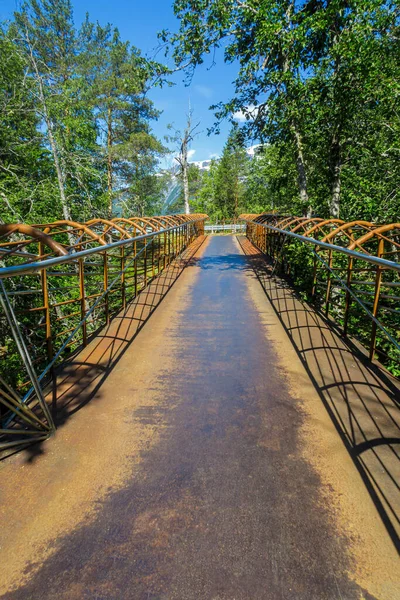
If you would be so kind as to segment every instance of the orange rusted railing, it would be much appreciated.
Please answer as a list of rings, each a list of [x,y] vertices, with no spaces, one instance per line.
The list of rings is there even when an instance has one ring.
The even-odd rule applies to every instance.
[[[115,218],[111,220],[95,219],[82,223],[67,220],[35,225],[14,224],[0,225],[0,394],[0,449],[47,438],[55,428],[43,394],[43,387],[56,380],[55,369],[58,364],[89,343],[89,339],[123,309],[165,268],[199,236],[204,235],[205,214],[154,217]]]
[[[377,357],[395,375],[400,376],[400,223],[382,225],[362,220],[348,222],[338,219],[332,219],[285,216],[265,213],[257,215],[244,213],[240,218],[246,223],[246,234],[250,241],[273,262],[272,275],[276,272],[290,277],[308,297],[343,327],[343,335],[351,334],[367,347],[370,361]]]

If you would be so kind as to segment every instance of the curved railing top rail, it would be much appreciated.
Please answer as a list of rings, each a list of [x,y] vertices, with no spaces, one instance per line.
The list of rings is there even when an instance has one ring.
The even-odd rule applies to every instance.
[[[25,262],[0,267],[0,278],[9,277],[34,272],[49,266],[66,263],[71,261],[149,238],[160,233],[172,231],[186,224],[193,224],[204,221],[209,217],[205,214],[192,214],[155,217],[114,218],[113,220],[95,219],[82,223],[65,220],[60,220],[53,223],[41,224],[32,226],[23,224],[12,224],[0,225],[0,259],[4,262],[11,259],[25,259]],[[34,242],[38,242],[47,248],[48,252],[31,253],[25,250]],[[17,239],[18,234],[23,237]]]
[[[321,248],[342,253],[354,258],[363,260],[382,267],[400,271],[400,262],[385,257],[395,257],[400,258],[400,223],[381,225],[360,220],[347,223],[339,219],[330,219],[299,217],[280,217],[274,214],[242,214],[239,218],[247,223],[259,226]]]

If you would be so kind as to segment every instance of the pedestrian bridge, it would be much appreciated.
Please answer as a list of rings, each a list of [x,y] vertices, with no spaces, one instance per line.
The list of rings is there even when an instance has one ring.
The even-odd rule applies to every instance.
[[[62,222],[37,226],[0,226],[0,276],[2,369],[0,383],[1,448],[0,537],[2,568],[0,599],[272,599],[399,599],[400,435],[398,352],[399,225],[384,226],[268,215],[242,215],[246,235],[204,235],[205,215],[80,222]]]

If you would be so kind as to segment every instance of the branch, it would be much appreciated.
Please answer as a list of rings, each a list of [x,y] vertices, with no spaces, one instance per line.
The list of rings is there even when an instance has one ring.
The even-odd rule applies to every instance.
[[[241,8],[246,9],[250,11],[254,14],[258,14],[258,12],[256,8],[250,6],[245,2],[238,0],[238,6]]]

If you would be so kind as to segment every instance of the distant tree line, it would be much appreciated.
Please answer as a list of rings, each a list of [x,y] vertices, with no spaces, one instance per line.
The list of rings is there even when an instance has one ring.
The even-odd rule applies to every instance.
[[[376,0],[247,0],[243,2],[220,0],[175,0],[173,7],[181,25],[177,33],[165,31],[160,34],[179,69],[186,72],[189,82],[195,68],[222,46],[225,62],[237,64],[238,71],[233,96],[212,107],[217,118],[213,131],[218,134],[220,121],[240,114],[245,124],[233,127],[222,156],[204,175],[185,161],[179,175],[191,209],[208,212],[213,219],[228,220],[241,213],[273,209],[279,212],[392,222],[399,219],[400,153],[400,12],[397,2]],[[75,27],[70,0],[28,0],[16,14],[11,22],[0,26],[0,220],[35,222],[60,218],[82,220],[95,216],[108,217],[118,214],[160,213],[169,175],[160,173],[159,160],[167,151],[163,142],[156,137],[151,128],[159,113],[146,94],[152,86],[164,83],[170,72],[163,64],[145,58],[138,49],[122,39],[116,27],[91,22],[88,16],[80,27]],[[263,143],[264,151],[256,160],[248,161],[244,147],[252,141]],[[183,196],[169,211],[184,210]],[[186,147],[182,133],[180,156]]]

